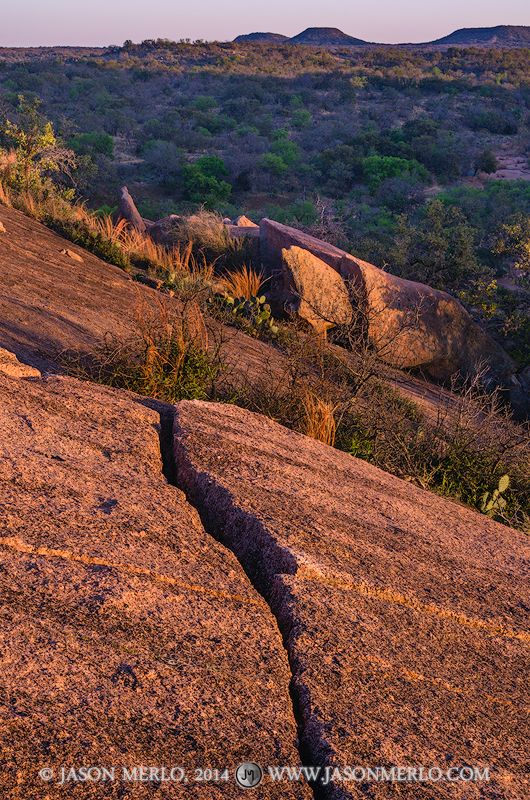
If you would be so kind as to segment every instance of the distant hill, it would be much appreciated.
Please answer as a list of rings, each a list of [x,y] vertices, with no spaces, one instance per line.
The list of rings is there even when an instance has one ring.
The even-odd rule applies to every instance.
[[[336,28],[312,27],[291,38],[276,33],[253,33],[239,36],[233,41],[238,42],[245,42],[257,41],[275,43],[287,42],[293,44],[327,48],[344,46],[361,47],[405,47],[443,49],[451,46],[464,47],[478,46],[485,47],[530,47],[530,26],[501,25],[496,27],[466,28],[457,30],[447,36],[430,42],[420,43],[401,43],[393,45],[368,42],[348,35]]]
[[[489,28],[466,28],[457,30],[447,36],[429,43],[427,45],[484,46],[515,47],[526,47],[530,46],[530,26],[518,26],[503,25]]]
[[[367,45],[367,42],[350,36],[335,28],[312,27],[306,29],[301,33],[296,36],[289,39],[289,43],[310,46],[328,47],[333,46],[345,46]]]
[[[258,42],[280,43],[288,40],[288,37],[281,34],[266,32],[256,32],[239,36],[234,39],[234,42],[247,42],[251,41]]]

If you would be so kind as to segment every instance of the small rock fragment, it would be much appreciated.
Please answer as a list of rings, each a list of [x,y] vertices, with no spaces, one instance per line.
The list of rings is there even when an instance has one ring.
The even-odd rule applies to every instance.
[[[239,227],[259,228],[260,227],[253,222],[244,215],[240,215],[234,220],[233,224]]]
[[[76,253],[68,249],[62,249],[60,252],[61,254],[66,255],[75,260],[81,263],[85,263],[84,262],[83,258]]]

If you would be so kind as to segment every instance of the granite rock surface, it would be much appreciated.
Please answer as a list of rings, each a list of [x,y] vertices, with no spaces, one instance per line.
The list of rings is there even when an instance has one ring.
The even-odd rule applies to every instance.
[[[197,512],[163,475],[159,440],[162,405],[136,396],[63,377],[20,379],[0,372],[0,744],[0,795],[7,800],[47,800],[53,798],[234,798],[245,794],[234,782],[234,769],[248,759],[263,766],[301,763],[296,745],[297,729],[289,693],[290,669],[277,624],[267,604],[253,587],[232,552],[205,532]],[[256,798],[308,798],[312,793],[303,781],[279,788],[270,779],[252,793]],[[151,779],[125,779],[123,771],[143,768],[183,767],[189,782],[184,785],[151,772]],[[70,780],[60,787],[62,768],[89,767],[115,769],[114,779]],[[230,772],[228,779],[198,780],[207,769]],[[38,777],[41,769],[53,770],[55,776],[47,782]]]
[[[301,740],[307,763],[343,770],[347,766],[440,770],[441,779],[428,782],[335,781],[321,789],[325,798],[446,798],[522,800],[530,795],[528,671],[530,667],[530,540],[522,533],[507,528],[478,513],[421,490],[370,465],[236,407],[184,401],[178,404],[173,433],[178,483],[201,514],[205,527],[234,552],[253,582],[268,600],[279,622],[293,670],[293,697],[302,728]],[[447,769],[453,777],[463,767],[489,771],[489,781],[447,780]]]

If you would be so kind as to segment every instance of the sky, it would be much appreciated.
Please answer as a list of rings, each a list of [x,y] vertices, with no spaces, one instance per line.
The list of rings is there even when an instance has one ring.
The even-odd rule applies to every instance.
[[[0,47],[52,46],[56,45],[93,46],[121,45],[127,39],[137,42],[147,39],[165,38],[176,41],[183,38],[226,41],[246,33],[262,31],[294,36],[309,27],[335,27],[350,35],[370,42],[399,43],[432,41],[463,27],[490,27],[498,25],[530,25],[530,1],[522,0],[445,0],[440,3],[431,3],[424,0],[373,0],[369,3],[352,0],[268,0],[251,4],[246,0],[163,0],[41,0],[13,0],[3,12],[0,30]]]

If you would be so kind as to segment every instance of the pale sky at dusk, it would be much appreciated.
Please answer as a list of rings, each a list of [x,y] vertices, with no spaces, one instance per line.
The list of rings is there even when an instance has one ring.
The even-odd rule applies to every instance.
[[[369,41],[385,43],[425,42],[444,36],[459,28],[504,25],[530,25],[530,2],[524,0],[449,0],[436,4],[422,0],[374,0],[370,3],[348,0],[290,0],[269,0],[252,4],[245,0],[187,0],[181,3],[171,0],[89,0],[74,3],[68,0],[12,0],[3,12],[0,30],[0,46],[34,46],[69,45],[102,46],[123,43],[127,38],[137,42],[147,38],[231,40],[238,35],[258,31],[268,31],[293,36],[308,27],[335,27],[352,36]]]

